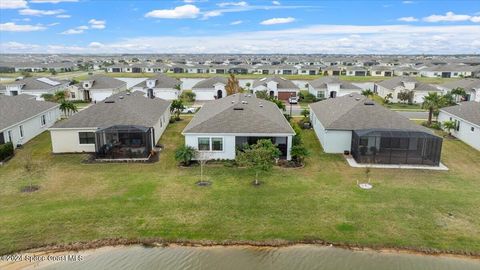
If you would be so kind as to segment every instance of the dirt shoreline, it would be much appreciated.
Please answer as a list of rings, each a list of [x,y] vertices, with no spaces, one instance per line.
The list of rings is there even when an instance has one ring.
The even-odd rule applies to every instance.
[[[385,246],[378,245],[364,246],[356,244],[335,243],[319,240],[304,240],[294,241],[280,240],[258,241],[240,241],[228,240],[222,241],[200,240],[167,240],[159,238],[137,239],[112,238],[110,239],[103,239],[85,242],[78,242],[63,244],[55,244],[33,247],[26,249],[17,251],[9,254],[28,253],[35,253],[40,252],[50,254],[50,253],[67,252],[71,251],[76,252],[108,247],[126,246],[141,245],[145,247],[167,247],[172,246],[195,247],[245,247],[268,248],[277,248],[294,246],[299,245],[313,245],[340,248],[355,251],[370,251],[382,253],[388,253],[405,254],[425,256],[435,256],[450,257],[480,260],[480,253],[456,251],[448,251],[426,248],[401,247]]]

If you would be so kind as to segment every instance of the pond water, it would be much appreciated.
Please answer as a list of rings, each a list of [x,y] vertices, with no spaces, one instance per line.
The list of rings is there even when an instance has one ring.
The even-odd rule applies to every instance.
[[[182,247],[178,246],[149,248],[138,246],[120,247],[94,251],[85,256],[81,262],[63,262],[41,267],[41,269],[113,269],[117,270],[128,269],[227,269],[231,270],[242,269],[260,269],[265,270],[300,269],[371,270],[389,269],[398,270],[414,270],[419,269],[426,270],[430,269],[441,270],[458,269],[467,270],[480,269],[480,260],[451,257],[427,256],[393,253],[383,253],[372,251],[354,251],[331,247],[308,245],[295,246],[278,248],[235,247]]]

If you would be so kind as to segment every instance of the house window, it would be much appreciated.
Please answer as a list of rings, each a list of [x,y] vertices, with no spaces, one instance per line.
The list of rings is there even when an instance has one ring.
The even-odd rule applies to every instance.
[[[46,124],[46,117],[47,116],[43,115],[41,117],[41,126],[45,126]]]
[[[212,150],[215,151],[223,151],[223,139],[221,138],[213,138],[211,139],[212,145]]]
[[[73,99],[77,98],[75,96],[75,92],[71,92],[70,95],[71,93],[71,98]]]
[[[23,138],[24,137],[23,126],[22,124],[20,127],[19,125],[20,138]]]
[[[325,91],[317,91],[317,98],[320,99],[325,99]]]
[[[93,132],[79,132],[79,143],[82,144],[95,144],[95,133]]]
[[[210,140],[209,138],[201,137],[202,138],[198,138],[198,150],[203,151],[210,151]]]
[[[376,75],[380,75],[381,73],[381,71],[376,71],[375,73]]]

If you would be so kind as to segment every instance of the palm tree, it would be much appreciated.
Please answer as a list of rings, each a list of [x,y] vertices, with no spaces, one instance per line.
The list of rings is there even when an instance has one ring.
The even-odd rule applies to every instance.
[[[374,94],[372,90],[368,89],[364,90],[362,90],[361,94],[367,97],[373,97]]]
[[[460,99],[466,96],[467,95],[465,90],[463,88],[459,87],[458,87],[456,88],[455,88],[451,90],[451,94],[455,96],[456,101],[459,101],[459,96],[460,98]]]
[[[175,159],[180,162],[185,166],[189,166],[192,160],[197,154],[197,150],[194,148],[190,146],[185,145],[181,145],[175,152]]]
[[[451,130],[455,129],[456,127],[456,123],[453,121],[446,121],[442,124],[444,128],[444,129],[448,131],[449,136],[451,136]]]
[[[428,93],[428,95],[424,97],[424,100],[422,104],[422,108],[424,109],[428,109],[429,113],[428,118],[428,123],[427,121],[428,126],[430,126],[432,122],[432,117],[435,111],[439,109],[442,105],[443,104],[443,100],[442,96],[438,95],[439,94],[435,92],[433,93]]]
[[[71,113],[78,112],[78,110],[77,106],[73,103],[72,102],[63,100],[60,105],[60,109],[63,113],[65,116],[69,116]]]

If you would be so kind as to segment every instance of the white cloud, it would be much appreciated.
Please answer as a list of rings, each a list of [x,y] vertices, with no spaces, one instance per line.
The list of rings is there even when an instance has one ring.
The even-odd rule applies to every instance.
[[[412,4],[415,2],[413,1],[404,1],[401,3],[406,4]]]
[[[62,15],[57,15],[56,18],[70,18],[71,16],[72,15],[64,14],[60,14]]]
[[[282,4],[278,1],[272,1],[272,4],[275,5],[280,5]]]
[[[0,9],[12,9],[27,8],[27,1],[25,0],[1,0],[0,3]]]
[[[19,10],[19,12],[20,15],[31,16],[42,16],[57,15],[65,12],[61,9],[53,10],[46,10],[28,9],[23,9]]]
[[[234,21],[229,24],[231,25],[238,25],[243,23],[243,21],[241,20],[236,20],[238,21]]]
[[[65,2],[78,2],[78,0],[30,0],[31,3],[50,3],[55,4]]]
[[[314,25],[312,26],[271,31],[238,32],[234,34],[182,36],[162,36],[142,37],[121,39],[106,43],[81,46],[69,46],[60,44],[42,45],[29,45],[21,46],[7,42],[0,44],[0,51],[8,51],[14,53],[34,53],[46,52],[59,53],[63,52],[94,53],[128,53],[132,52],[141,53],[304,53],[369,54],[471,54],[480,52],[480,25],[379,25],[371,26],[349,25]]]
[[[412,16],[408,17],[403,17],[396,19],[399,21],[410,22],[414,22],[418,21],[418,19],[414,17],[410,17]]]
[[[427,22],[453,22],[464,21],[468,21],[472,19],[472,16],[468,15],[456,14],[450,11],[443,15],[434,15],[436,14],[426,17],[424,17],[423,20]]]
[[[54,23],[52,23],[48,24],[49,27],[58,25],[61,23],[56,22]]]
[[[87,46],[94,48],[101,48],[105,46],[101,43],[99,42],[92,42]]]
[[[69,29],[63,32],[61,32],[61,34],[66,35],[71,35],[80,34],[84,33],[84,29],[74,28],[70,29]]]
[[[244,1],[239,1],[241,2],[223,2],[216,4],[220,7],[236,6],[237,7],[244,7],[248,6],[248,3]]]
[[[470,18],[471,21],[476,23],[480,23],[480,16],[474,16]]]
[[[187,4],[189,5],[178,6],[173,9],[153,10],[144,15],[146,16],[144,17],[160,18],[167,19],[174,19],[191,18],[195,18],[199,15],[200,11],[200,9],[194,5],[193,5]]]
[[[106,22],[105,20],[101,20],[91,19],[89,22],[89,23],[91,27],[91,28],[96,29],[103,29],[107,26],[105,26]]]
[[[283,24],[290,23],[295,21],[295,18],[291,17],[288,17],[284,18],[273,18],[266,20],[262,21],[260,24],[264,25],[268,25]]]
[[[47,28],[41,25],[17,25],[16,23],[10,22],[6,22],[8,23],[4,23],[0,24],[0,32],[24,32],[37,31],[44,30]]]
[[[222,11],[217,10],[213,10],[213,11],[206,12],[203,14],[203,18],[201,19],[207,19],[211,17],[215,17],[220,16],[223,14]]]

